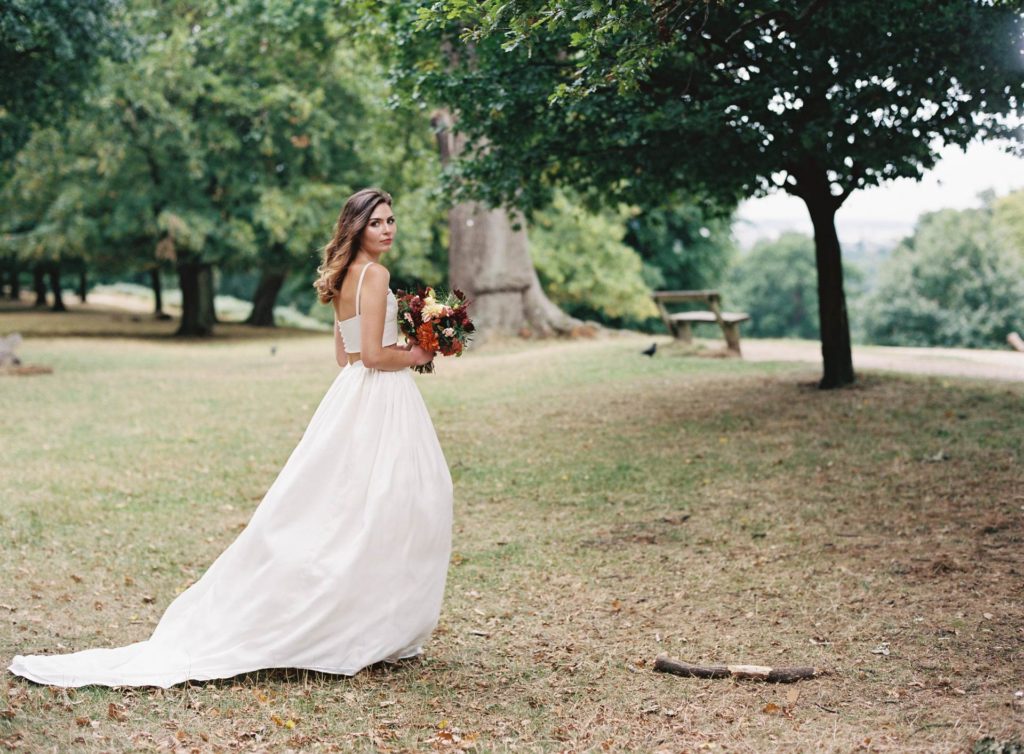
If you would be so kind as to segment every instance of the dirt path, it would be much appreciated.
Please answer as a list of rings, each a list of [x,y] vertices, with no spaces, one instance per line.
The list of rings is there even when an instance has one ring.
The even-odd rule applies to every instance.
[[[853,346],[854,369],[884,370],[919,374],[944,375],[1015,381],[1024,381],[1024,352],[953,348],[920,348],[873,346]],[[743,339],[742,343],[743,357],[749,361],[793,361],[821,364],[820,344],[811,341]]]

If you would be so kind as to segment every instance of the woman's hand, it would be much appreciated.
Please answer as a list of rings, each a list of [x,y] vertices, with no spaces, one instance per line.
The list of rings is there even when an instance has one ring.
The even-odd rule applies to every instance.
[[[409,349],[409,351],[413,358],[413,362],[412,366],[418,366],[426,364],[433,360],[435,354],[432,352],[424,349],[418,345],[413,344]]]

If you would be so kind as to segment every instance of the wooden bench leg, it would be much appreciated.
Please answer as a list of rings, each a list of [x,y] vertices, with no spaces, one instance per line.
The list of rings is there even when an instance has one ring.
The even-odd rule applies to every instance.
[[[692,343],[693,337],[691,325],[689,322],[684,321],[674,322],[675,328],[675,338],[685,343]]]
[[[739,331],[739,323],[723,323],[722,325],[728,350],[737,356],[742,356],[740,348]]]

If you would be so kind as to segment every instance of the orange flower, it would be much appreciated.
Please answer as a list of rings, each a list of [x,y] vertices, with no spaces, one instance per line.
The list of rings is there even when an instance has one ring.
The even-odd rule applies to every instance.
[[[431,324],[427,322],[418,327],[416,332],[418,345],[425,350],[435,352],[439,351],[439,345],[437,336]]]

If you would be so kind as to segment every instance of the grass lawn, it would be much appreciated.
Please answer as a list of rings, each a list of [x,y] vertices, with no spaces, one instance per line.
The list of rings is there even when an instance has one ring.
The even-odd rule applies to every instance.
[[[7,675],[0,687],[0,745],[23,751],[731,751],[966,751],[985,735],[1002,742],[1024,738],[1024,577],[1024,385],[868,374],[853,389],[824,393],[810,387],[819,371],[800,365],[637,354],[650,340],[626,336],[592,341],[499,345],[441,364],[436,375],[419,378],[456,483],[456,526],[445,608],[425,657],[346,678],[276,670],[168,690],[50,689]],[[156,337],[131,340],[96,337],[29,339],[19,351],[25,362],[54,366],[53,375],[0,378],[0,662],[14,655],[120,645],[146,638],[169,601],[196,579],[242,528],[291,451],[336,372],[329,335],[172,342]],[[793,685],[676,678],[651,672],[660,651],[688,661],[821,666],[829,676]]]

